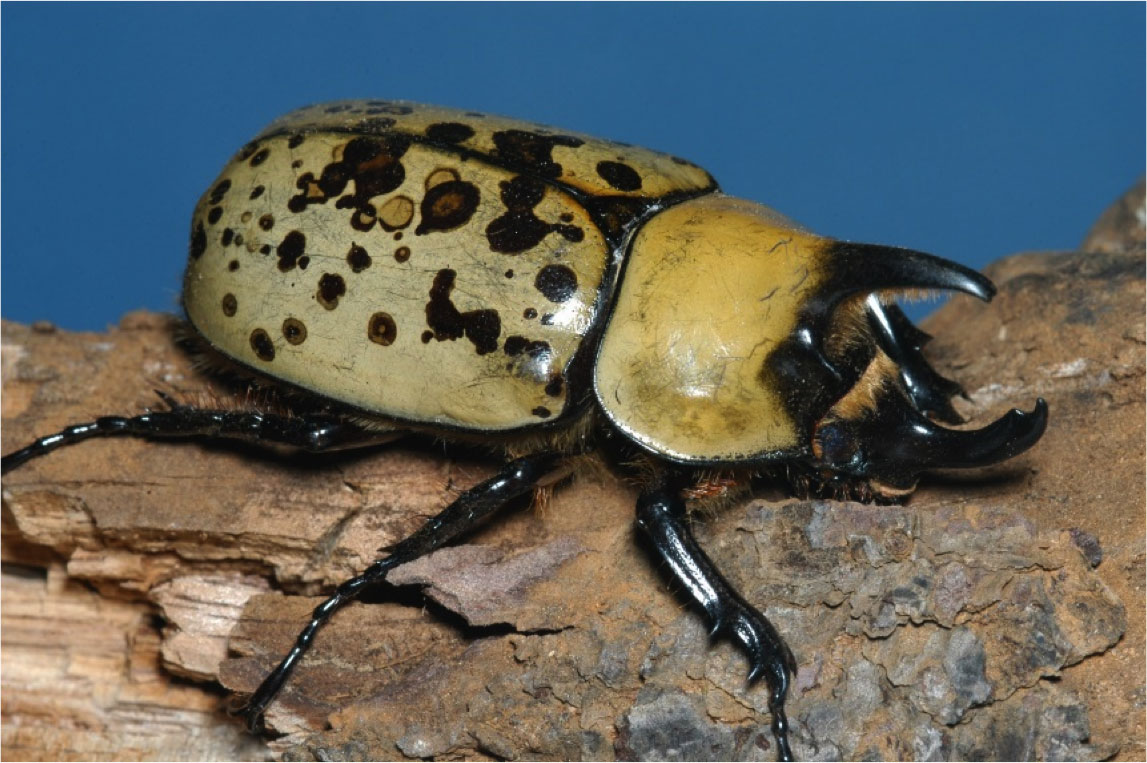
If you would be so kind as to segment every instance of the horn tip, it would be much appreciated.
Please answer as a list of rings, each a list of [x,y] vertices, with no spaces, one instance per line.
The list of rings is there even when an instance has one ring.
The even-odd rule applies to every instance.
[[[1013,422],[1011,439],[1009,446],[1010,457],[1025,451],[1037,442],[1045,432],[1048,421],[1049,406],[1044,398],[1038,397],[1032,412],[1026,412],[1018,408],[1011,411],[1009,417]]]
[[[985,302],[991,302],[997,293],[997,289],[993,282],[986,276],[975,271],[971,271],[963,290],[967,293],[972,295]]]

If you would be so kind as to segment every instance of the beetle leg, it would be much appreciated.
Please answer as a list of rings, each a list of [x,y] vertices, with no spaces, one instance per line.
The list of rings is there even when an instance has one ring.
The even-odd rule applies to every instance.
[[[4,456],[0,461],[0,471],[6,472],[36,457],[45,455],[62,446],[74,444],[91,438],[109,436],[129,436],[152,439],[205,438],[231,439],[263,444],[282,445],[314,452],[353,448],[381,443],[393,438],[396,434],[368,430],[336,414],[314,412],[287,416],[283,414],[247,411],[202,409],[173,403],[169,397],[160,395],[171,406],[169,411],[155,411],[132,417],[106,416],[91,422],[72,425],[54,434],[42,437],[25,447]]]
[[[427,554],[474,527],[483,519],[515,498],[528,493],[554,469],[560,456],[553,453],[540,453],[516,459],[505,465],[497,475],[469,489],[410,536],[393,546],[389,555],[374,562],[363,573],[340,584],[333,595],[313,610],[312,619],[298,635],[292,648],[273,671],[264,679],[242,710],[247,717],[249,727],[254,731],[261,726],[263,713],[311,644],[319,628],[343,605],[357,597],[364,589],[382,582],[393,568]]]
[[[790,679],[796,670],[795,659],[782,638],[765,616],[746,602],[724,578],[697,543],[685,520],[685,504],[679,489],[661,486],[643,494],[637,504],[637,526],[649,537],[660,556],[669,566],[678,582],[684,585],[693,599],[702,606],[709,619],[713,636],[726,635],[736,640],[747,653],[751,666],[748,679],[751,683],[762,677],[766,678],[770,691],[769,704],[772,715],[772,729],[777,743],[779,760],[792,760],[784,704]]]
[[[866,301],[868,320],[882,350],[898,365],[900,377],[917,410],[944,422],[955,424],[963,423],[963,419],[952,406],[950,401],[953,396],[965,394],[961,385],[942,376],[933,369],[922,354],[921,349],[931,337],[913,325],[897,304],[884,305],[874,293]]]

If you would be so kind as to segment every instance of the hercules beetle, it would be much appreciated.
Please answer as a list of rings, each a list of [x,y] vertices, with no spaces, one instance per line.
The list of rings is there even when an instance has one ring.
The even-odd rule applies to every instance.
[[[962,388],[933,370],[920,351],[927,338],[893,302],[905,290],[959,290],[988,301],[995,291],[988,278],[957,264],[915,251],[821,238],[763,205],[725,196],[708,173],[690,162],[653,151],[494,116],[402,102],[369,100],[328,103],[299,109],[274,122],[235,156],[195,208],[182,305],[206,357],[294,395],[299,408],[289,414],[171,405],[169,410],[73,425],[2,458],[4,471],[65,444],[99,436],[231,438],[318,451],[364,446],[413,432],[487,443],[508,461],[499,473],[469,490],[317,607],[289,653],[250,698],[245,710],[253,727],[331,614],[395,567],[440,547],[510,501],[561,474],[567,457],[595,450],[621,456],[640,488],[636,521],[677,580],[703,609],[713,632],[737,641],[751,660],[750,680],[767,679],[774,732],[782,760],[791,758],[784,702],[796,660],[773,625],[729,585],[696,543],[686,520],[686,499],[702,475],[720,472],[737,485],[760,471],[786,475],[797,491],[870,501],[892,501],[908,495],[925,469],[982,466],[1007,459],[1031,447],[1046,429],[1047,405],[1041,398],[1031,413],[1013,410],[982,430],[957,432],[934,422],[961,422],[950,401]]]

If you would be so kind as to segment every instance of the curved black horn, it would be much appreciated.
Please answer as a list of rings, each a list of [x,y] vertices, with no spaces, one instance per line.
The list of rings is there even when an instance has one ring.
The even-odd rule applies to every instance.
[[[1033,412],[1027,413],[1019,409],[1013,409],[991,424],[978,430],[953,430],[934,424],[922,415],[916,415],[911,423],[896,434],[894,448],[895,454],[889,453],[890,457],[921,469],[936,468],[964,468],[985,466],[1003,461],[1021,453],[1037,442],[1047,427],[1048,407],[1044,398],[1038,398]]]
[[[830,309],[847,297],[857,294],[888,290],[929,289],[960,291],[989,302],[997,291],[987,277],[967,267],[945,259],[913,250],[879,245],[845,242],[836,242],[831,245],[826,257],[830,274],[823,288],[822,298]]]
[[[820,464],[838,472],[876,481],[892,488],[911,489],[921,472],[936,468],[969,468],[991,465],[1018,455],[1036,443],[1046,429],[1048,414],[1047,402],[1040,397],[1030,414],[1015,408],[986,427],[976,430],[952,430],[936,424],[914,408],[906,398],[900,398],[898,405],[887,398],[885,404],[861,419],[827,421],[816,434],[820,452]]]

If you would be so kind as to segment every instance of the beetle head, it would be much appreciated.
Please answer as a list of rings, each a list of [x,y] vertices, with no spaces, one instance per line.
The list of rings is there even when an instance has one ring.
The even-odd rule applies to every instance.
[[[815,424],[812,435],[812,466],[831,476],[862,480],[878,497],[891,498],[911,492],[921,471],[937,468],[966,468],[990,465],[1015,456],[1035,444],[1046,429],[1047,403],[1040,398],[1031,414],[1015,409],[980,430],[954,430],[936,422],[961,423],[949,400],[963,389],[935,373],[919,352],[929,337],[914,327],[895,306],[883,304],[897,294],[915,290],[956,290],[990,301],[996,290],[987,277],[957,264],[915,251],[880,246],[837,242],[826,246],[826,278],[804,307],[790,354],[804,355],[804,363],[791,364],[788,373],[802,365],[812,369],[835,399]]]

